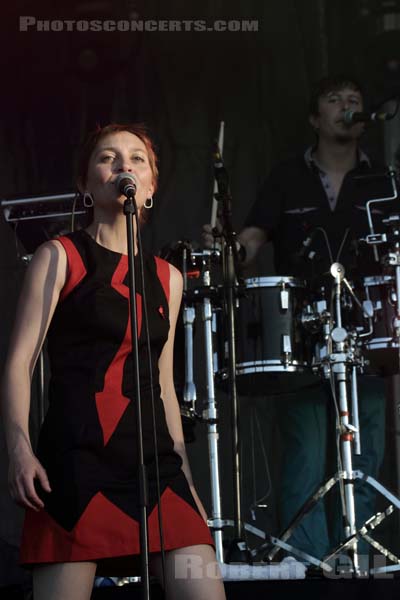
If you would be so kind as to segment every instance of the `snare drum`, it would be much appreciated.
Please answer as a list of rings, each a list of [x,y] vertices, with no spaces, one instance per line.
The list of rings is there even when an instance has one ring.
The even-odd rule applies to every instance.
[[[306,292],[305,283],[292,277],[258,277],[245,280],[245,295],[240,298],[236,321],[237,377],[237,387],[243,393],[273,394],[293,391],[317,380],[310,367],[311,348],[308,347],[308,338],[301,322],[301,315],[306,303]]]
[[[363,278],[363,291],[365,300],[369,300],[372,304],[373,311],[372,322],[372,326],[373,332],[371,336],[364,339],[362,346],[363,353],[369,364],[367,372],[385,375],[392,375],[400,372],[399,363],[399,338],[395,335],[396,301],[397,303],[395,280],[393,276],[372,276]]]

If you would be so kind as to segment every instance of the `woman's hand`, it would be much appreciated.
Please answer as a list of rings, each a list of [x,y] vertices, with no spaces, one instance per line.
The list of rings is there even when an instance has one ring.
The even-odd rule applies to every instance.
[[[10,457],[8,482],[11,496],[16,503],[24,508],[30,508],[38,512],[45,505],[36,492],[34,483],[37,478],[44,491],[50,493],[51,489],[47,475],[45,470],[29,448],[23,448],[15,451]]]

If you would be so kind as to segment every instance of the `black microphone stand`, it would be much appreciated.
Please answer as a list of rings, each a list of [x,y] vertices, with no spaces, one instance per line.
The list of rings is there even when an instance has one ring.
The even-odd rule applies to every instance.
[[[237,562],[252,563],[251,555],[244,538],[244,528],[241,509],[241,481],[239,422],[239,408],[236,384],[236,361],[235,328],[236,274],[237,252],[235,234],[232,225],[231,197],[229,189],[228,175],[218,151],[215,157],[214,168],[218,189],[218,193],[214,195],[218,202],[218,216],[223,228],[222,235],[226,243],[222,244],[223,264],[223,283],[227,321],[228,341],[228,391],[232,408],[231,422],[232,426],[232,441],[234,492],[233,496],[234,504],[234,523],[235,529],[234,538],[230,543],[225,559],[226,563]]]
[[[127,241],[129,276],[129,296],[130,300],[129,307],[131,323],[131,329],[133,364],[134,384],[136,399],[137,450],[138,456],[139,498],[141,567],[142,600],[150,600],[149,567],[148,536],[148,525],[147,521],[148,511],[148,480],[146,467],[144,463],[143,435],[142,424],[141,398],[139,364],[138,343],[137,308],[136,297],[135,262],[133,220],[137,212],[134,187],[126,191],[127,198],[124,204],[124,212],[127,224]],[[139,253],[142,248],[138,248]]]

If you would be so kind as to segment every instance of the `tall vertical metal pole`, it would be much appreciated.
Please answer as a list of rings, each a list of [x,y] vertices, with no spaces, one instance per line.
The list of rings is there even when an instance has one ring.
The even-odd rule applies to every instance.
[[[228,369],[229,392],[232,409],[232,445],[234,477],[234,492],[233,496],[234,506],[235,534],[236,540],[243,540],[243,535],[244,531],[242,518],[241,505],[241,476],[240,453],[239,420],[239,410],[236,383],[236,364],[235,305],[236,301],[235,290],[235,285],[236,281],[233,249],[231,243],[225,246],[226,252],[226,259],[225,263],[227,287],[226,291],[228,342],[228,354],[229,358]]]
[[[221,496],[219,462],[219,454],[218,443],[219,439],[218,426],[218,414],[215,393],[213,359],[212,321],[213,317],[211,301],[210,296],[205,296],[201,306],[204,331],[204,346],[206,362],[207,402],[206,414],[208,445],[210,466],[212,518],[211,523],[216,549],[216,557],[219,562],[224,562],[223,547],[222,524]],[[207,287],[211,293],[210,263],[210,257],[209,253],[205,252],[205,257],[203,275],[204,294],[207,294]]]
[[[345,519],[344,530],[346,538],[356,535],[356,519],[354,491],[354,481],[352,455],[354,428],[350,422],[349,405],[347,392],[348,372],[346,357],[345,341],[347,337],[347,333],[342,327],[341,302],[341,282],[344,276],[344,269],[338,262],[331,266],[331,272],[335,279],[335,321],[336,325],[331,334],[334,345],[334,360],[332,369],[338,383],[339,399],[340,431],[340,443],[342,463],[344,474],[344,515]],[[351,544],[351,557],[355,574],[360,574],[358,551],[358,541],[356,536]]]

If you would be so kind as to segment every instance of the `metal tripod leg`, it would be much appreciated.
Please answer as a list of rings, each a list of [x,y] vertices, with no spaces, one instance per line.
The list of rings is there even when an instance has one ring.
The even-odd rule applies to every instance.
[[[335,484],[344,481],[345,500],[344,505],[345,531],[346,538],[351,540],[346,547],[350,554],[355,573],[359,574],[358,545],[358,539],[356,535],[356,527],[354,493],[354,481],[355,477],[352,467],[352,438],[354,427],[350,424],[347,398],[346,355],[342,351],[329,356],[332,363],[332,371],[336,376],[339,393],[339,400],[341,443],[341,459],[344,469],[336,474],[320,487],[305,503],[278,540],[274,542],[275,547],[270,550],[266,556],[267,560],[272,560],[279,548],[284,548],[280,542],[286,543],[303,518],[325,495]],[[314,557],[308,557],[309,562],[316,564],[322,568],[326,569],[326,565]],[[290,552],[300,557],[303,553],[294,547],[290,547]],[[341,341],[336,343],[341,351]]]
[[[298,513],[297,513],[283,533],[279,536],[278,540],[285,543],[291,536],[294,531],[302,520],[305,515],[312,510],[319,500],[323,498],[328,491],[337,483],[341,475],[337,473],[318,489],[304,504]],[[272,561],[282,546],[278,544],[274,547],[265,555],[265,560]],[[268,547],[270,544],[264,544],[263,547]],[[313,557],[315,561],[319,562],[317,558]],[[263,546],[259,549],[262,550]]]
[[[357,550],[358,540],[355,535],[356,531],[354,492],[354,478],[352,466],[352,433],[353,427],[349,422],[349,416],[347,396],[346,365],[346,355],[342,352],[331,355],[332,364],[332,371],[336,374],[339,392],[339,402],[341,437],[341,459],[344,467],[343,471],[337,473],[318,489],[306,502],[280,537],[281,541],[286,542],[303,518],[325,495],[335,484],[344,481],[345,501],[344,505],[345,531],[346,538],[352,538],[348,546],[355,572],[359,573],[359,564]],[[281,545],[277,544],[267,555],[268,560],[272,560]],[[318,566],[324,568],[321,562],[317,558],[313,557],[312,565],[318,560]],[[290,551],[300,556],[300,551],[293,546]]]
[[[385,510],[374,515],[369,519],[351,536],[340,545],[328,556],[323,559],[329,561],[339,554],[342,550],[346,549],[357,539],[362,538],[370,545],[377,550],[384,556],[396,564],[392,566],[380,567],[376,569],[373,568],[369,570],[370,574],[389,572],[397,570],[400,570],[400,558],[398,557],[369,535],[382,521],[393,513],[395,508],[400,509],[400,499],[394,495],[381,484],[371,476],[366,475],[357,469],[353,474],[353,480],[359,479],[375,488],[379,493],[385,497],[392,503]]]
[[[304,553],[286,542],[306,514],[311,511],[319,500],[337,483],[342,479],[347,479],[347,474],[343,471],[336,474],[320,487],[310,499],[306,502],[285,531],[279,538],[270,537],[269,542],[263,544],[258,551],[275,546],[264,556],[267,560],[271,561],[280,549],[284,549],[301,558],[328,572],[332,570],[330,562],[344,551],[348,551],[352,549],[357,541],[361,538],[396,565],[379,567],[368,570],[370,574],[400,571],[400,558],[371,537],[370,533],[386,518],[394,512],[394,508],[400,509],[400,498],[395,496],[374,478],[358,470],[351,472],[350,481],[360,480],[372,486],[382,495],[388,499],[391,503],[385,510],[374,515],[357,530],[347,538],[328,555],[324,557],[323,561]]]

